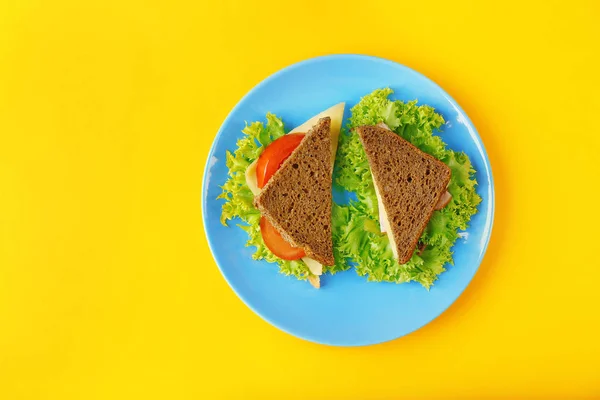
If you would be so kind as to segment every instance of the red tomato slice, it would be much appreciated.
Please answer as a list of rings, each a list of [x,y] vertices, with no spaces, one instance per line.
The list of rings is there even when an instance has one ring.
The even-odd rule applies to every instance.
[[[278,170],[281,165],[292,153],[301,142],[305,135],[304,133],[286,134],[274,141],[266,147],[259,157],[256,170],[258,188],[262,189],[274,173]]]
[[[305,251],[301,248],[294,247],[284,240],[283,238],[275,228],[268,220],[265,216],[262,216],[260,222],[261,233],[266,246],[278,257],[285,260],[296,260],[305,256]]]

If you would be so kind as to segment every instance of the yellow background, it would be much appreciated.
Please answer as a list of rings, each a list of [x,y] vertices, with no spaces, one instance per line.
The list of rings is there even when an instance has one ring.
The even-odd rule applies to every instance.
[[[309,0],[303,4],[280,1],[1,1],[0,12],[0,399],[402,398],[600,398],[600,286],[598,185],[600,90],[599,72],[600,8],[594,1],[516,1],[494,2],[439,1]],[[365,53],[392,59],[426,74],[447,90],[469,114],[486,144],[495,175],[497,208],[493,235],[485,260],[471,285],[449,310],[428,326],[400,340],[366,348],[332,348],[305,342],[276,330],[245,307],[223,280],[207,248],[200,213],[200,187],[205,160],[216,131],[234,104],[260,80],[293,62],[329,53]]]

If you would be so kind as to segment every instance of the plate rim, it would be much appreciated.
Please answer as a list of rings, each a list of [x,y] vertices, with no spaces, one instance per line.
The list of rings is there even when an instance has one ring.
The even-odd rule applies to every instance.
[[[214,137],[205,163],[201,186],[200,203],[204,233],[213,259],[224,279],[239,299],[252,311],[262,319],[274,327],[294,337],[318,344],[339,347],[361,347],[389,342],[410,335],[427,325],[447,311],[457,300],[461,296],[477,274],[486,254],[493,230],[495,218],[495,187],[492,166],[485,146],[475,126],[468,115],[456,101],[437,83],[425,75],[401,63],[377,56],[353,53],[345,53],[341,54],[330,54],[313,57],[288,65],[269,75],[251,88],[237,102],[224,119]],[[321,62],[330,59],[366,60],[389,65],[409,73],[414,74],[427,81],[440,91],[453,107],[463,115],[481,147],[480,151],[483,156],[484,162],[488,169],[489,189],[490,196],[488,213],[490,221],[485,240],[482,250],[478,259],[475,271],[468,279],[453,299],[432,318],[408,332],[385,340],[371,340],[355,341],[351,343],[336,343],[323,341],[307,335],[291,331],[281,324],[265,315],[251,304],[246,297],[236,289],[217,260],[213,240],[206,229],[207,211],[204,205],[207,189],[206,184],[211,167],[210,163],[215,151],[217,140],[223,133],[223,129],[236,112],[249,97],[256,91],[281,75],[310,64]]]

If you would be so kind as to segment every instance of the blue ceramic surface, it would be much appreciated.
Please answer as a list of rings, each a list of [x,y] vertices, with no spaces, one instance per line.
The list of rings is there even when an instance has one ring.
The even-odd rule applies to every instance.
[[[202,189],[202,210],[206,233],[212,253],[223,275],[231,287],[248,306],[268,322],[295,336],[318,343],[342,346],[370,345],[401,337],[432,321],[452,304],[471,281],[483,258],[490,237],[494,211],[494,191],[492,173],[484,146],[469,118],[453,99],[431,80],[406,67],[390,61],[373,57],[353,55],[338,55],[315,58],[287,67],[263,81],[247,94],[230,113],[217,134],[207,160]],[[350,108],[363,96],[383,87],[390,87],[395,91],[394,98],[404,100],[418,99],[419,103],[433,106],[447,121],[439,134],[451,149],[467,152],[476,171],[477,190],[483,200],[466,233],[454,246],[454,262],[429,291],[416,283],[400,284],[367,282],[366,277],[359,277],[353,269],[334,275],[322,276],[322,288],[316,291],[306,282],[279,274],[277,265],[251,259],[254,248],[243,247],[248,236],[231,222],[229,227],[222,226],[219,221],[223,200],[216,200],[227,177],[225,150],[234,150],[246,121],[264,120],[267,110],[282,117],[289,130],[315,114],[341,101],[346,101],[346,119]]]

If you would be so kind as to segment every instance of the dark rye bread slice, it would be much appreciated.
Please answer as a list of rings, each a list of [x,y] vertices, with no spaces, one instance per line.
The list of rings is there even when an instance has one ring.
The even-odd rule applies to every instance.
[[[256,206],[278,231],[286,241],[294,246],[303,248],[307,256],[329,267],[334,264],[331,221],[332,203],[332,157],[331,152],[330,117],[321,119],[305,136],[301,143],[275,173],[254,200]]]
[[[398,262],[402,264],[409,261],[419,240],[431,217],[435,206],[445,192],[450,180],[451,170],[447,165],[422,151],[390,130],[380,126],[361,126],[356,129],[365,150],[372,174],[389,221],[390,227],[396,246],[398,257]]]

